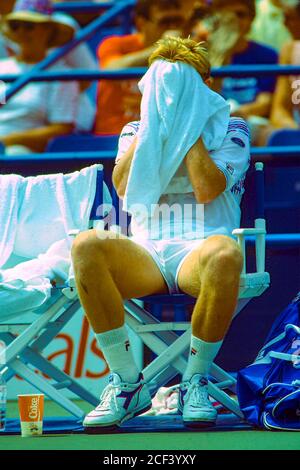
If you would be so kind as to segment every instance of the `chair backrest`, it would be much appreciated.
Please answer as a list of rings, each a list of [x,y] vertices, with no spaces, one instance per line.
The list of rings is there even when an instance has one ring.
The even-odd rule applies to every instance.
[[[103,183],[104,185],[103,169],[99,168],[97,172],[96,187],[95,197],[94,200],[90,215],[90,219],[91,221],[103,219],[101,218],[105,215],[99,212],[99,208],[102,207],[103,201]]]
[[[119,135],[108,135],[100,136],[89,134],[71,134],[57,137],[51,140],[48,144],[47,148],[47,152],[63,152],[86,151],[90,151],[117,150]]]
[[[268,231],[278,233],[286,232],[287,233],[298,233],[300,230],[300,199],[299,195],[300,187],[300,164],[292,166],[277,165],[267,166],[266,177],[266,184],[265,205],[268,221]],[[274,132],[270,137],[268,142],[268,146],[295,146],[300,145],[300,130],[283,129]],[[276,155],[273,159],[276,160]]]
[[[300,145],[300,129],[280,129],[280,130],[273,132],[270,137],[268,141],[268,146],[281,146],[285,145],[289,146],[294,145]]]
[[[245,185],[245,190],[244,194],[242,198],[241,207],[241,222],[240,226],[244,228],[250,227],[254,227],[254,222],[256,218],[264,218],[264,181],[265,171],[259,172],[256,169],[254,164],[251,165],[247,173],[244,185]],[[262,181],[259,179],[262,178]]]

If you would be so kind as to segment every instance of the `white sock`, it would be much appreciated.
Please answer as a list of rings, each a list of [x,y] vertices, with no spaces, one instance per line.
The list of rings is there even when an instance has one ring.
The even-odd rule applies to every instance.
[[[187,368],[183,376],[183,381],[188,381],[195,374],[200,374],[206,377],[209,375],[210,370],[212,363],[216,356],[223,342],[224,341],[220,341],[215,343],[206,342],[192,335],[191,338],[191,342],[190,351]]]
[[[119,328],[102,333],[95,334],[100,347],[111,372],[118,374],[124,382],[135,383],[138,381],[139,371],[135,363],[132,352],[132,348],[129,340],[126,326],[125,325]]]

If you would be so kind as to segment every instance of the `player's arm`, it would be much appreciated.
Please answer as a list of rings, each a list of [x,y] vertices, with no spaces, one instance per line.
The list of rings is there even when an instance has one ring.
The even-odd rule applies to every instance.
[[[133,141],[129,147],[124,153],[120,159],[117,159],[116,164],[113,171],[112,178],[113,184],[116,190],[119,197],[123,198],[126,190],[129,173],[136,146],[137,140],[136,136]]]
[[[206,204],[211,202],[219,196],[226,188],[226,178],[223,172],[215,164],[204,145],[201,136],[188,152],[185,158],[185,162],[190,180],[194,191],[197,202],[202,204]]]

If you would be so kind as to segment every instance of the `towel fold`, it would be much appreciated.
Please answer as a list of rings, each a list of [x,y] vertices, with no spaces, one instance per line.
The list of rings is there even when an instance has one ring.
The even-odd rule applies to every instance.
[[[139,87],[143,95],[141,105],[141,121],[138,136],[137,144],[133,158],[123,203],[123,208],[136,217],[141,216],[142,212],[152,215],[154,211],[153,205],[157,204],[161,195],[165,193],[173,177],[179,168],[188,151],[201,136],[206,147],[210,151],[220,148],[226,135],[230,116],[230,107],[222,97],[213,91],[205,84],[197,71],[191,66],[182,62],[173,63],[163,60],[156,60],[152,65],[139,83]],[[193,191],[187,176],[184,192]]]

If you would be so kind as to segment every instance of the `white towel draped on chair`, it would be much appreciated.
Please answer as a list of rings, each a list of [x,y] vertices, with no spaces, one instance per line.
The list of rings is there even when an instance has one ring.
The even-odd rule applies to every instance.
[[[212,90],[205,84],[197,71],[190,65],[180,62],[173,63],[163,60],[156,60],[138,84],[143,95],[141,105],[141,121],[137,143],[128,179],[127,187],[124,198],[124,209],[137,216],[141,209],[140,204],[144,205],[150,215],[154,210],[151,206],[157,204],[160,197],[166,190],[170,182],[192,145],[202,136],[205,145],[208,150],[215,150],[221,147],[227,131],[230,114],[230,108],[223,98]],[[189,181],[187,191],[192,191]]]
[[[0,267],[4,265],[9,258],[13,250],[14,242],[16,234],[18,214],[20,189],[22,186],[24,179],[22,176],[16,175],[0,175],[0,195],[1,193],[0,202]]]
[[[0,315],[1,321],[22,312],[30,310],[39,306],[49,298],[51,290],[50,280],[56,277],[67,280],[71,263],[70,258],[71,241],[68,235],[68,231],[76,229],[81,231],[88,228],[89,218],[95,195],[98,165],[94,165],[85,169],[68,174],[42,175],[26,178],[15,175],[0,175],[1,204],[0,215]],[[29,260],[6,270],[7,262],[13,253]],[[105,204],[110,205],[111,201],[109,191],[105,185],[103,199]]]

